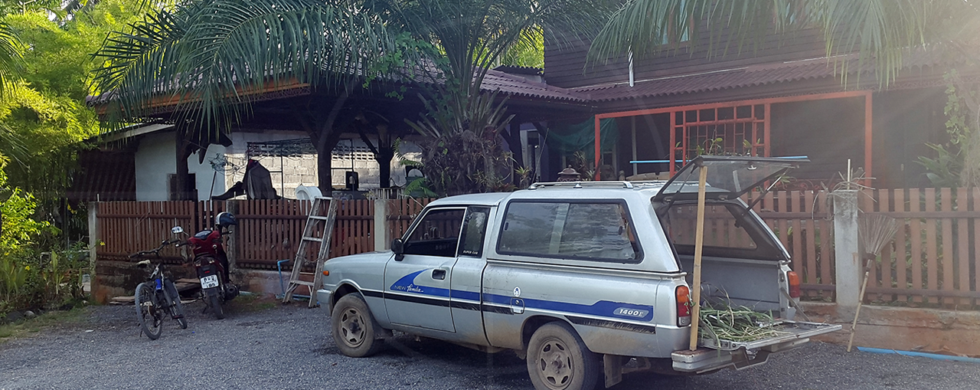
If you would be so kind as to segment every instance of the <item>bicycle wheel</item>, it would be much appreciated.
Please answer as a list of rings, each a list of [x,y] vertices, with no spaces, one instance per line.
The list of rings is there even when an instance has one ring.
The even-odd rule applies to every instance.
[[[134,301],[140,326],[143,333],[152,340],[156,340],[160,336],[162,329],[162,319],[163,313],[159,310],[157,310],[158,306],[155,299],[155,290],[152,285],[145,283],[141,283],[137,286]]]
[[[181,329],[186,329],[188,325],[184,309],[183,308],[179,294],[173,282],[169,280],[165,280],[165,285],[172,300],[171,304],[169,306],[170,316],[180,325]]]

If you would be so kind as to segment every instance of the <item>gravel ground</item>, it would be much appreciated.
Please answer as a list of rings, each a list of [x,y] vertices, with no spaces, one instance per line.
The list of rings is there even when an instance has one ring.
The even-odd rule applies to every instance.
[[[334,389],[531,389],[524,362],[511,353],[490,355],[434,340],[416,341],[414,337],[403,335],[389,341],[386,349],[372,358],[355,359],[340,355],[329,335],[326,309],[306,309],[304,304],[283,305],[252,302],[246,305],[237,300],[227,310],[228,318],[218,321],[202,313],[203,303],[198,302],[187,305],[190,327],[182,331],[173,321],[167,324],[160,339],[154,341],[141,337],[132,306],[104,306],[87,308],[81,322],[45,331],[31,338],[13,340],[0,344],[0,389],[43,388],[76,388],[287,389],[311,388]],[[630,375],[615,390],[665,388],[688,389],[929,389],[980,389],[980,365],[901,356],[856,352],[847,354],[841,346],[813,342],[801,348],[772,356],[768,364],[743,371],[729,370],[699,377],[666,377],[643,373]]]

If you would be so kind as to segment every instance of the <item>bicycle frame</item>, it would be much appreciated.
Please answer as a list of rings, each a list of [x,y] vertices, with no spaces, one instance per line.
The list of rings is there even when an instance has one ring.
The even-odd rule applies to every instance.
[[[147,281],[153,280],[154,284],[154,289],[156,293],[153,298],[154,299],[154,303],[160,310],[165,310],[172,306],[171,303],[175,298],[179,299],[179,292],[174,291],[178,296],[176,297],[171,296],[171,292],[164,288],[164,280],[168,280],[163,274],[162,264],[157,264]],[[163,302],[158,302],[158,295],[161,291],[164,296]]]
[[[167,316],[178,322],[181,328],[186,329],[187,323],[176,286],[165,274],[165,269],[163,263],[157,263],[144,281],[137,286],[134,301],[137,305],[137,314],[142,332],[152,340],[157,339],[161,333],[162,323]],[[130,256],[131,259],[140,258],[145,258],[137,264],[140,268],[152,265],[147,257],[151,255],[159,259],[159,251],[171,244],[181,245],[179,240],[172,241],[165,241],[156,249],[145,251],[141,251]]]

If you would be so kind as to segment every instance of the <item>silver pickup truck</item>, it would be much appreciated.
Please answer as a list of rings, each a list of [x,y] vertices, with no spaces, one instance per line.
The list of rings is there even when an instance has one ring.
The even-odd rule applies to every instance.
[[[596,182],[540,183],[518,192],[454,196],[432,202],[418,216],[406,234],[392,243],[392,250],[330,259],[324,266],[323,288],[317,291],[318,302],[329,305],[333,340],[345,355],[359,357],[376,353],[393,330],[447,341],[490,352],[513,350],[526,359],[531,380],[537,389],[591,389],[602,379],[607,388],[618,383],[625,373],[641,370],[678,374],[702,374],[726,368],[743,368],[764,363],[770,354],[805,344],[811,336],[838,330],[841,326],[793,321],[799,299],[799,277],[787,267],[791,259],[774,234],[739,196],[748,191],[771,182],[797,162],[780,159],[706,156],[694,160],[667,182]],[[773,314],[773,336],[751,341],[726,340],[708,336],[700,337],[697,350],[688,350],[691,331],[691,294],[699,169],[708,169],[700,299]]]

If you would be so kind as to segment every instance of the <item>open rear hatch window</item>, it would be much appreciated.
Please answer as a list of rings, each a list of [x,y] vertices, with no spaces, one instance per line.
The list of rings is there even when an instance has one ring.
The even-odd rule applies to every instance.
[[[698,156],[683,167],[663,186],[653,200],[660,201],[669,196],[676,199],[697,198],[700,169],[707,169],[707,179],[706,196],[715,199],[733,199],[751,190],[777,178],[788,170],[796,167],[799,163],[809,161],[804,158],[786,158],[731,156]]]

